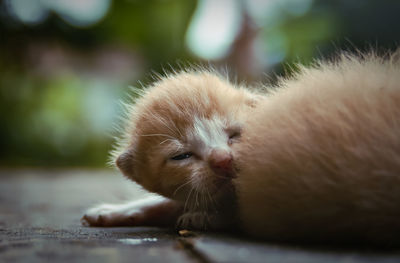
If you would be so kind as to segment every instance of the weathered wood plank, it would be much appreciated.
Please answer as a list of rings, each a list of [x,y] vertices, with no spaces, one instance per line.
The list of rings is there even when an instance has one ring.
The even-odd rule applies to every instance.
[[[136,198],[141,198],[145,193],[132,183],[109,171],[71,171],[67,172],[53,171],[22,171],[7,172],[3,171],[0,176],[0,262],[157,262],[197,262],[184,250],[179,248],[176,238],[177,234],[173,230],[153,228],[90,228],[81,226],[80,219],[85,209],[94,204],[105,201],[110,202],[119,202]]]
[[[241,238],[222,235],[210,234],[200,237],[193,243],[196,250],[207,257],[210,262],[244,263],[251,262],[259,262],[278,263],[278,262],[293,263],[379,263],[383,262],[388,263],[396,263],[400,262],[400,252],[390,251],[375,251],[355,249],[333,248],[298,247],[292,246],[258,242]]]
[[[224,234],[202,233],[195,236],[180,237],[174,230],[144,227],[130,228],[94,228],[82,227],[79,220],[85,209],[97,203],[108,202],[121,202],[143,197],[147,194],[137,186],[113,171],[93,170],[89,171],[75,170],[64,171],[46,170],[4,171],[0,172],[0,262],[144,262],[290,262],[308,262],[312,263],[341,262],[367,263],[384,262],[391,263],[400,262],[400,251],[381,251],[341,250],[325,248],[297,247],[258,242],[249,239]]]

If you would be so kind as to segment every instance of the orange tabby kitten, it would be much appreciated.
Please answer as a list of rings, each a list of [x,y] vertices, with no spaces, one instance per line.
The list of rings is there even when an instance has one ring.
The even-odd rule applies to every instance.
[[[105,205],[90,209],[83,218],[86,224],[103,226],[124,225],[176,225],[180,228],[213,229],[236,227],[251,235],[272,240],[297,241],[363,241],[375,243],[395,243],[400,229],[400,63],[393,57],[384,59],[371,55],[363,58],[343,57],[335,63],[322,63],[310,69],[304,68],[292,78],[282,80],[273,92],[263,95],[255,94],[244,88],[238,87],[209,72],[188,72],[166,77],[147,89],[131,110],[127,131],[116,159],[116,164],[124,174],[150,191],[164,196],[121,205]]]

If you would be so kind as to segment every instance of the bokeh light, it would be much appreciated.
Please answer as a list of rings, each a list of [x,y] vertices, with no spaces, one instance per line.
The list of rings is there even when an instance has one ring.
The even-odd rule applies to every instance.
[[[90,26],[100,21],[107,13],[110,7],[111,0],[5,0],[6,6],[11,15],[16,19],[24,23],[33,25],[41,23],[48,17],[50,11],[56,13],[66,21],[74,26],[85,27]]]
[[[48,17],[49,11],[47,7],[43,5],[41,0],[5,0],[5,5],[7,9],[11,16],[20,21],[24,23],[33,25],[38,24],[44,21]]]
[[[100,21],[107,13],[110,7],[111,0],[43,0],[46,6],[50,8],[56,12],[64,19],[69,23],[75,26],[85,27],[90,26]]]
[[[221,0],[217,1],[211,0],[199,0],[197,7],[187,31],[186,40],[188,46],[193,53],[202,58],[210,60],[220,59],[227,55],[230,48],[240,28],[241,22],[241,9],[239,3],[241,2],[234,0]]]

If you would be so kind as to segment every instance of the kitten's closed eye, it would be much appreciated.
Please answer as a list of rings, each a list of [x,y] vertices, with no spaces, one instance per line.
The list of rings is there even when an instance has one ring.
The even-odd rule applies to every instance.
[[[171,159],[177,161],[186,159],[190,158],[193,154],[194,153],[188,152],[181,154],[171,157]]]
[[[242,131],[234,129],[236,130],[233,130],[228,133],[229,135],[228,140],[228,144],[230,145],[238,139],[239,139],[241,135],[241,132]]]
[[[240,131],[235,131],[233,132],[229,135],[229,139],[232,139],[240,137],[241,134]]]

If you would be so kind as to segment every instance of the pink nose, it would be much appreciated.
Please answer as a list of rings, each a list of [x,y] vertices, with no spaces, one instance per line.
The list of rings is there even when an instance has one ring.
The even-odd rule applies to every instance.
[[[209,164],[212,170],[218,174],[222,174],[224,175],[228,174],[232,172],[232,163],[233,159],[231,154],[228,151],[219,149],[214,149],[211,153],[209,159]]]

